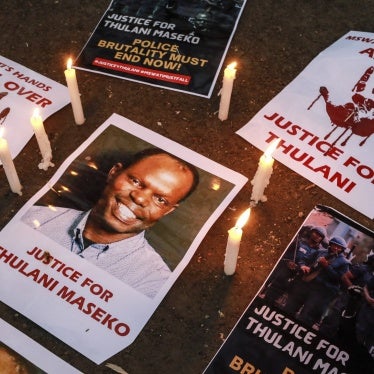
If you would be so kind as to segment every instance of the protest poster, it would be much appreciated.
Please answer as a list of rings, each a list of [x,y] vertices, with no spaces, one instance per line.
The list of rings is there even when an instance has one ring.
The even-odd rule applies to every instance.
[[[262,287],[242,315],[222,345],[205,370],[205,374],[241,373],[298,374],[316,373],[325,374],[341,374],[372,373],[374,366],[374,309],[372,304],[374,295],[374,232],[329,207],[319,205],[312,210],[277,263]]]
[[[374,105],[373,85],[374,79],[374,33],[351,31],[342,37],[322,52],[288,85],[266,105],[243,127],[236,133],[263,151],[271,141],[281,138],[278,149],[274,154],[274,158],[349,205],[370,218],[374,218],[374,201],[368,197],[374,194],[374,167],[372,150],[374,143]]]
[[[20,331],[16,329],[6,322],[0,319],[0,327],[1,331],[0,338],[0,368],[2,373],[24,373],[31,374],[52,373],[59,374],[74,373],[79,374],[79,371],[49,351]]]
[[[94,362],[99,363],[131,344],[190,260],[207,231],[247,181],[245,177],[117,114],[113,114],[63,163],[52,178],[14,217],[0,233],[0,283],[13,285],[0,289],[0,300],[13,308]]]
[[[234,33],[246,1],[242,0],[217,1],[207,0],[165,0],[151,1],[113,0],[75,62],[77,68],[156,86],[206,97],[210,97],[222,63]]]
[[[47,118],[70,102],[69,94],[67,87],[0,55],[0,124],[3,129],[1,136],[7,139],[12,158],[15,158],[34,134],[30,121],[35,109],[39,109],[39,113],[43,120]]]

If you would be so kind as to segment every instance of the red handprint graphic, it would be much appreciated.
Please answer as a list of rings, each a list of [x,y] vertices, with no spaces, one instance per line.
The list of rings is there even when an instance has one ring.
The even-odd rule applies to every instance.
[[[332,144],[335,145],[349,130],[350,133],[340,145],[345,146],[353,134],[364,138],[359,144],[360,146],[364,145],[367,140],[374,132],[374,100],[366,97],[359,93],[365,90],[368,81],[371,75],[374,71],[374,66],[368,68],[353,88],[352,91],[356,92],[352,97],[352,101],[344,104],[345,105],[337,105],[331,102],[328,89],[325,87],[320,87],[320,94],[312,103],[308,108],[308,111],[321,96],[325,100],[326,112],[330,119],[331,123],[334,127],[325,137],[325,140],[329,138],[338,127],[345,129]]]

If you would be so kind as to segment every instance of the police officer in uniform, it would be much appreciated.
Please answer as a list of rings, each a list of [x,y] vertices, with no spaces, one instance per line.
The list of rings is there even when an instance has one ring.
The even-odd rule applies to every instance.
[[[308,286],[304,290],[306,294],[306,298],[298,318],[307,324],[311,327],[317,328],[316,324],[320,322],[324,314],[326,313],[330,303],[336,298],[342,285],[342,277],[349,269],[349,263],[343,253],[347,246],[346,241],[341,236],[336,236],[330,239],[328,249],[317,252],[312,256],[313,260],[313,264],[310,271],[303,279]]]
[[[301,280],[302,275],[309,272],[309,259],[315,253],[322,249],[322,243],[327,235],[325,228],[317,226],[303,227],[295,241],[290,245],[284,257],[276,269],[273,277],[265,292],[267,301],[275,304],[283,309],[287,297],[291,293],[300,296],[299,292],[295,290]],[[303,300],[299,301],[300,297],[294,299],[291,313],[302,305]],[[289,309],[291,307],[289,303]]]

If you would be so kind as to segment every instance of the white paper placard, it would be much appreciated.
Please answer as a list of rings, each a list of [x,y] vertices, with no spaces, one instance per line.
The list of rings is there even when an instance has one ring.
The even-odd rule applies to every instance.
[[[93,361],[99,363],[131,344],[190,260],[207,231],[246,182],[247,178],[121,116],[114,114],[95,131],[90,138],[65,161],[52,178],[17,214],[0,233],[0,283],[13,286],[0,288],[0,299]],[[107,176],[100,164],[97,154],[116,153],[132,153],[150,146],[161,148],[198,168],[200,181],[195,191],[172,212],[150,229],[149,238],[153,246],[165,260],[172,271],[164,283],[152,297],[134,285],[130,286],[100,267],[70,252],[70,243],[67,247],[56,242],[61,226],[57,225],[50,236],[42,233],[25,223],[23,216],[35,205],[48,198],[68,198],[64,201],[85,203],[84,195],[97,185],[88,173],[92,171],[106,180]],[[54,201],[51,210],[60,208]],[[14,289],[20,290],[15,295]],[[33,296],[25,298],[25,294]],[[48,304],[48,308],[40,307]]]

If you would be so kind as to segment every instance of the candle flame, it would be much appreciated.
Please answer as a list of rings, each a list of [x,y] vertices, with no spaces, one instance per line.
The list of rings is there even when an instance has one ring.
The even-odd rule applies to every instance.
[[[71,69],[72,67],[72,58],[69,58],[67,62],[67,69]]]
[[[235,69],[237,65],[237,63],[235,62],[232,63],[227,66],[227,68],[231,69]]]
[[[35,108],[33,113],[33,117],[38,117],[39,115],[39,108]]]
[[[272,142],[266,150],[264,154],[265,157],[267,158],[271,158],[273,153],[276,149],[278,145],[281,140],[281,138],[279,138]]]
[[[250,216],[251,208],[248,208],[241,214],[236,223],[235,227],[241,229],[247,222]]]

